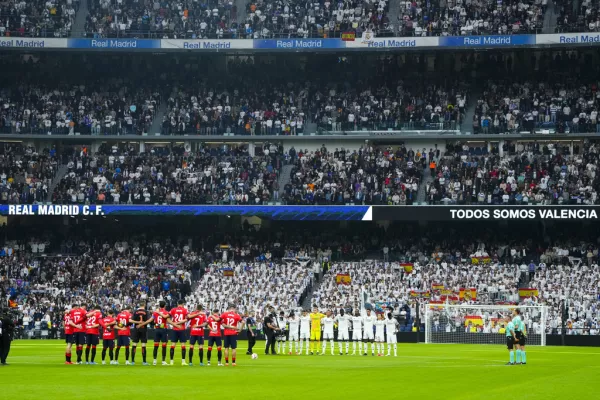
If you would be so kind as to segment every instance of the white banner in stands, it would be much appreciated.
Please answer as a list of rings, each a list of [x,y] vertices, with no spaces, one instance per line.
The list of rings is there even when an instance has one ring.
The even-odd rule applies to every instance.
[[[386,48],[390,49],[395,48],[410,48],[433,47],[439,47],[439,37],[389,37],[385,38],[373,38],[369,40],[357,37],[355,41],[345,41],[346,48],[370,48],[368,49]]]
[[[566,33],[562,34],[546,34],[536,35],[536,45],[552,44],[556,44],[569,45],[573,44],[596,45],[600,45],[600,34],[596,33]]]
[[[47,48],[67,48],[68,39],[63,39],[31,38],[20,38],[0,37],[0,48],[12,48],[25,49],[30,48],[34,49]]]
[[[255,43],[250,39],[222,39],[224,40],[212,39],[161,39],[161,49],[178,49],[198,51],[230,50],[235,49],[253,49]]]

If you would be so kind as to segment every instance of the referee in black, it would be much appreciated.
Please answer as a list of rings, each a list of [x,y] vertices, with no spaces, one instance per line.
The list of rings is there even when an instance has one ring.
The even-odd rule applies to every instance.
[[[141,303],[139,307],[133,314],[132,320],[136,322],[132,332],[131,341],[132,348],[131,359],[131,364],[134,365],[135,361],[136,351],[138,343],[141,341],[143,365],[145,366],[149,365],[146,358],[146,346],[148,337],[147,330],[147,326],[152,320],[152,316],[146,309],[146,303]]]
[[[271,306],[268,312],[264,319],[263,327],[266,338],[266,342],[265,355],[269,355],[269,347],[271,350],[271,354],[276,355],[275,349],[276,337],[276,332],[280,330],[275,321],[276,316],[273,308]]]

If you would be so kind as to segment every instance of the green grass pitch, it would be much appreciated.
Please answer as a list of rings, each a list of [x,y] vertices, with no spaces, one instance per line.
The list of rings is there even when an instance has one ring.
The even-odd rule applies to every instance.
[[[486,399],[562,399],[595,398],[600,374],[600,349],[565,347],[528,347],[528,364],[524,366],[504,366],[508,358],[507,350],[503,346],[481,345],[446,345],[398,344],[398,357],[330,356],[263,356],[263,341],[257,344],[259,359],[253,360],[245,354],[245,343],[241,343],[237,367],[216,367],[216,350],[211,367],[181,367],[180,350],[176,349],[175,366],[142,366],[139,350],[135,366],[124,366],[124,349],[121,350],[121,366],[64,365],[64,344],[59,341],[29,341],[13,341],[8,367],[0,367],[0,399],[105,399],[109,398],[138,399],[204,398],[215,399],[235,398],[292,400],[341,399],[347,400],[360,399]],[[101,358],[99,347],[97,361]]]

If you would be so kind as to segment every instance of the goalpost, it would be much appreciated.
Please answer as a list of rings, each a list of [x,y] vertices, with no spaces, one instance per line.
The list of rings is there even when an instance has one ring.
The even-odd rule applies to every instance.
[[[506,344],[506,335],[503,329],[505,325],[504,319],[508,317],[512,318],[512,311],[518,307],[523,317],[527,330],[527,340],[526,345],[546,346],[546,331],[547,307],[543,305],[532,306],[528,305],[519,306],[513,305],[465,305],[435,304],[427,303],[425,307],[425,343],[454,344]]]

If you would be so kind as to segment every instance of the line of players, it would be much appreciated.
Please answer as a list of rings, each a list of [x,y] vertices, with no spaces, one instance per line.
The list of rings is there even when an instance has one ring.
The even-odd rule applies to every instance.
[[[519,309],[515,309],[513,312],[513,319],[509,317],[505,319],[506,325],[507,348],[509,352],[509,361],[506,365],[511,365],[526,364],[527,358],[525,349],[527,337],[527,330],[524,322],[524,318]]]
[[[243,329],[242,318],[236,311],[234,306],[230,306],[226,312],[221,314],[216,309],[208,316],[199,305],[195,311],[189,312],[184,306],[184,301],[179,301],[177,306],[167,312],[165,302],[161,301],[154,312],[148,312],[144,303],[133,312],[125,306],[116,316],[114,310],[108,310],[104,316],[98,307],[89,307],[89,312],[83,305],[73,304],[70,310],[65,311],[64,320],[66,343],[66,364],[72,364],[72,345],[76,345],[77,364],[83,364],[83,347],[85,346],[85,363],[95,365],[96,349],[101,335],[103,340],[102,357],[102,364],[105,364],[107,352],[112,365],[118,365],[121,347],[125,349],[125,365],[134,365],[138,344],[141,343],[141,348],[143,365],[148,365],[146,350],[148,325],[154,323],[154,340],[153,365],[157,365],[158,349],[162,346],[162,365],[168,365],[166,361],[167,342],[171,340],[170,355],[170,365],[174,365],[175,344],[180,343],[181,349],[182,365],[193,365],[195,345],[198,344],[200,366],[204,365],[204,329],[209,329],[207,356],[207,365],[210,365],[213,347],[217,347],[218,359],[218,366],[222,366],[223,347],[225,358],[225,366],[229,366],[229,358],[231,354],[232,367],[236,365],[237,334]],[[190,346],[187,360],[186,355],[187,332],[190,328]],[[223,328],[223,338],[221,333]]]
[[[398,321],[389,313],[384,317],[383,313],[376,314],[368,309],[364,317],[357,310],[353,316],[346,314],[343,308],[335,317],[331,311],[322,314],[317,307],[313,307],[313,312],[303,311],[300,319],[292,313],[286,319],[282,311],[277,319],[273,315],[265,318],[265,331],[267,338],[265,354],[269,354],[269,349],[275,355],[275,341],[277,345],[277,352],[285,353],[286,327],[288,335],[289,345],[288,354],[293,354],[295,344],[295,354],[302,354],[304,342],[306,346],[306,354],[313,354],[325,355],[327,348],[327,341],[329,341],[331,354],[334,355],[335,350],[334,337],[334,329],[337,324],[338,331],[337,338],[340,355],[349,354],[350,341],[352,341],[352,355],[360,354],[367,355],[369,343],[371,343],[371,355],[384,356],[385,347],[384,343],[387,342],[387,356],[390,356],[393,348],[393,354],[397,357],[397,343]],[[273,335],[269,334],[272,329]]]

